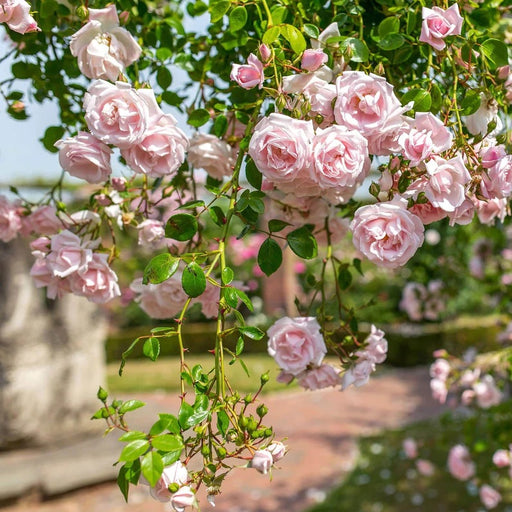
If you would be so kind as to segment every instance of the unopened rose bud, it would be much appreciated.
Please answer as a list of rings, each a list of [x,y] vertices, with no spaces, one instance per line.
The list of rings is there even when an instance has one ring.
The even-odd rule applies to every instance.
[[[259,47],[259,52],[261,59],[263,62],[267,62],[271,57],[271,51],[269,47],[265,44],[261,44]]]
[[[100,386],[97,393],[97,398],[103,402],[108,398],[108,393],[105,389]]]
[[[270,378],[269,373],[270,372],[265,372],[267,373],[262,374],[260,378],[260,381],[262,386],[268,382]]]
[[[328,61],[328,56],[324,53],[322,49],[308,49],[303,52],[301,63],[301,68],[307,71],[315,71]]]
[[[265,416],[268,412],[268,408],[263,404],[261,404],[256,410],[257,413],[259,417],[261,417]]]
[[[177,512],[183,512],[185,508],[190,506],[194,506],[196,502],[195,494],[189,486],[184,486],[172,495],[171,500],[171,505],[173,509]]]
[[[510,67],[508,64],[497,69],[498,75],[497,75],[499,79],[504,80],[506,80],[510,74]]]
[[[276,441],[271,444],[267,447],[267,450],[272,454],[273,460],[274,463],[283,458],[286,452],[286,446],[281,442]]]
[[[255,452],[251,461],[250,462],[249,467],[253,468],[263,474],[267,474],[272,466],[273,464],[273,456],[269,451],[264,449],[265,450],[259,450]]]
[[[126,179],[122,177],[112,177],[111,180],[112,187],[116,190],[120,192],[125,191],[126,189]]]
[[[16,113],[22,113],[25,109],[25,104],[21,101],[15,101],[11,106],[11,110],[15,112]]]
[[[216,451],[219,458],[223,458],[227,455],[227,451],[224,447],[220,446],[218,446],[217,448],[216,446]]]
[[[123,24],[127,24],[129,20],[130,17],[130,13],[127,11],[122,11],[119,15],[120,22]]]
[[[77,15],[79,19],[83,21],[88,19],[89,15],[89,12],[87,8],[83,5],[80,6],[76,8],[76,15]]]

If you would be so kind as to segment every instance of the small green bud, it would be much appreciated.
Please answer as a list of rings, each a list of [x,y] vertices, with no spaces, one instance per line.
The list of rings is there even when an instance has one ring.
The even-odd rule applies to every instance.
[[[84,20],[88,19],[89,15],[89,12],[86,6],[84,5],[80,5],[76,10],[76,14],[80,20],[84,21]]]
[[[174,493],[178,491],[179,489],[179,485],[180,484],[172,482],[174,483],[169,484],[168,488],[171,493]]]
[[[203,445],[201,449],[201,452],[204,457],[208,457],[210,454],[210,449],[208,445]]]
[[[256,410],[257,413],[260,418],[264,417],[268,412],[268,408],[263,404],[261,404]]]
[[[216,446],[216,451],[219,458],[223,458],[227,455],[227,451],[224,447],[220,446],[218,446],[217,448]]]
[[[103,402],[105,402],[108,397],[108,393],[105,389],[100,386],[97,393],[97,398]]]
[[[262,386],[266,384],[269,380],[270,379],[269,372],[265,372],[267,373],[262,374],[260,378],[260,381]]]
[[[244,401],[246,404],[250,404],[253,400],[253,398],[252,394],[249,394],[244,397]]]
[[[269,427],[265,429],[263,436],[265,437],[269,437],[273,435],[273,431],[271,427]]]
[[[243,416],[239,419],[239,424],[242,428],[246,428],[248,424],[249,421],[247,417]]]
[[[258,424],[257,423],[254,419],[254,418],[251,417],[248,422],[247,429],[248,432],[252,432],[257,429]]]

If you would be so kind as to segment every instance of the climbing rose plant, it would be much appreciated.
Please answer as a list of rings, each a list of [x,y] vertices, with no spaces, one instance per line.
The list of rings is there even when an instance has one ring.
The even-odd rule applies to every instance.
[[[59,106],[60,124],[48,127],[41,141],[49,151],[57,152],[64,175],[39,203],[0,197],[0,239],[6,243],[21,234],[32,236],[34,282],[53,300],[71,292],[102,305],[122,295],[115,267],[123,257],[122,234],[135,234],[141,246],[153,250],[142,276],[133,276],[128,293],[150,317],[170,321],[135,340],[124,352],[119,374],[137,343],[149,359],[157,360],[162,341],[179,345],[180,408],[177,414],[161,413],[148,433],[130,429],[127,414],[145,404],[137,400],[111,400],[102,387],[97,394],[103,405],[93,416],[106,421],[108,431],[121,430],[118,485],[127,499],[130,485],[148,484],[152,496],[178,511],[197,506],[196,491],[203,485],[212,504],[229,472],[243,465],[267,475],[288,450],[264,419],[268,411],[259,396],[270,376],[258,376],[252,394],[242,395],[226,377],[226,364],[242,364],[245,342],[268,338],[268,352],[282,371],[277,379],[286,384],[294,380],[306,390],[364,385],[387,354],[386,334],[374,324],[367,333],[359,328],[358,309],[350,303],[348,293],[354,274],[363,273],[362,260],[392,270],[406,265],[423,246],[426,225],[446,217],[451,225],[505,222],[512,193],[512,156],[509,152],[508,107],[512,94],[508,55],[508,4],[499,0],[425,6],[415,1],[282,1],[278,0],[169,2],[40,1],[0,0],[0,22],[5,23],[12,47],[3,59],[12,58],[11,77],[1,82],[1,93],[13,118],[26,119],[25,91],[38,102],[53,101]],[[279,318],[266,332],[247,323],[242,311],[254,310],[248,287],[228,263],[228,249],[238,247],[257,257],[256,274],[270,276],[280,268],[285,250],[303,259],[321,261],[319,275],[310,277],[314,294],[298,306],[296,316]],[[190,309],[196,303],[217,325],[211,368],[189,367],[183,335]],[[76,211],[62,200],[62,180],[66,173],[93,185],[86,209]],[[503,396],[491,376],[483,376],[463,398],[489,407]],[[433,367],[433,389],[440,399],[466,374],[452,376],[444,358]],[[404,307],[420,318],[423,310],[411,300],[441,290],[411,286]],[[349,236],[360,257],[348,258],[335,250],[336,243]],[[460,446],[450,457],[453,468],[468,457]],[[493,503],[499,498],[484,485],[482,502]],[[323,361],[328,351],[340,357],[337,366]],[[509,453],[499,453],[497,466],[509,466]],[[231,336],[238,340],[233,351],[225,345]],[[112,172],[114,155],[124,170]],[[362,203],[354,195],[362,189],[367,195]]]

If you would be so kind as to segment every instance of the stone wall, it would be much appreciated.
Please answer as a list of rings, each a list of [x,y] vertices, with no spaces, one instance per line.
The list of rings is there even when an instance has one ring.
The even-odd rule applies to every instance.
[[[56,301],[46,299],[44,290],[36,289],[29,274],[33,259],[26,240],[16,240],[7,244],[0,243],[0,449],[7,449],[15,447],[59,443],[64,439],[78,436],[101,427],[90,420],[91,414],[100,406],[95,395],[99,385],[104,385],[105,377],[104,343],[107,326],[105,317],[97,306],[80,297],[70,295]]]

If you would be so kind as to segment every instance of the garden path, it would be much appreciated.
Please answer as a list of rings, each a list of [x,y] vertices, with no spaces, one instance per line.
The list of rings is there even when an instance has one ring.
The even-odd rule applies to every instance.
[[[322,498],[331,487],[337,484],[345,473],[351,469],[357,455],[356,442],[358,436],[370,434],[380,429],[397,427],[409,422],[434,416],[442,410],[430,397],[428,369],[423,368],[384,370],[380,376],[372,378],[369,384],[358,389],[350,389],[342,393],[336,390],[326,390],[315,392],[303,392],[295,391],[267,396],[264,400],[270,411],[265,423],[274,425],[277,439],[286,435],[289,452],[274,471],[272,480],[250,469],[237,469],[226,481],[221,495],[217,497],[216,512],[299,512]],[[15,505],[1,508],[1,512],[121,512],[169,512],[171,506],[151,500],[144,485],[130,490],[130,503],[126,505],[115,483],[104,483],[73,492],[42,502],[35,493],[27,496]],[[176,399],[168,395],[153,393],[139,396],[150,408],[172,410],[176,408]],[[199,497],[203,512],[211,509],[202,493]],[[80,468],[74,470],[79,474]]]

